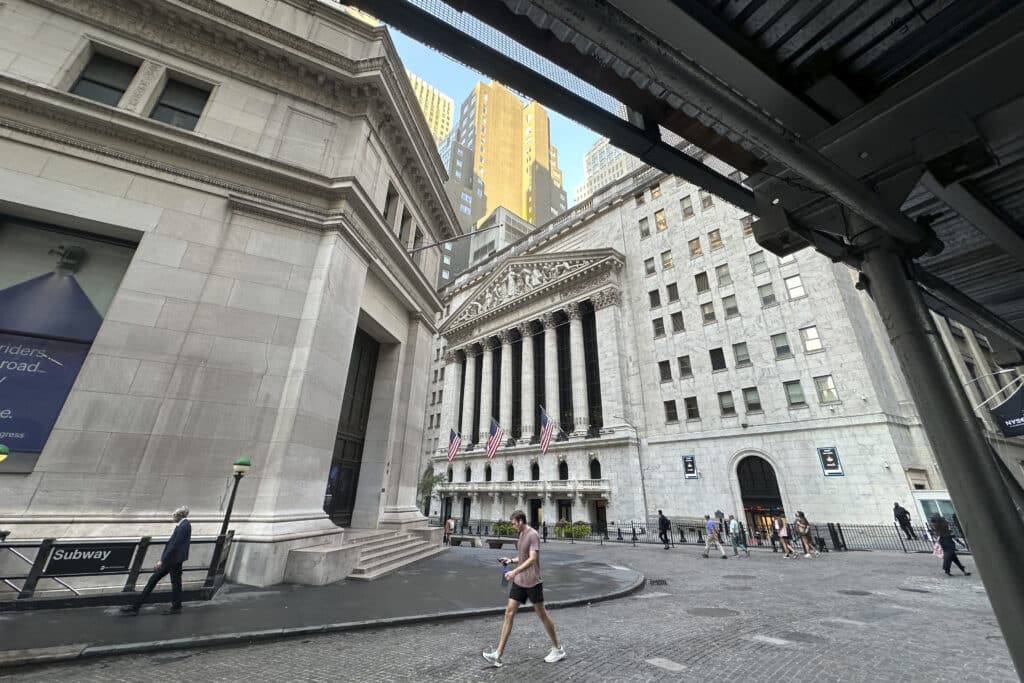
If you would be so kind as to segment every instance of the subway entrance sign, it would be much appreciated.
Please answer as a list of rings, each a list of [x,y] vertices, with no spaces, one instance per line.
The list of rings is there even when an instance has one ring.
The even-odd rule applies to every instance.
[[[100,542],[98,543],[79,543],[54,545],[51,549],[49,558],[42,572],[42,576],[70,576],[128,572],[138,544],[131,542],[118,542],[112,543]]]

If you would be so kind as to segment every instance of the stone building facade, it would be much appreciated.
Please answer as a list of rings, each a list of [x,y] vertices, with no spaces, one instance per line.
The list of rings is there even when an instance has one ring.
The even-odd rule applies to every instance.
[[[3,415],[17,417],[42,406],[53,413],[52,424],[2,425],[13,455],[0,465],[0,527],[12,529],[12,538],[166,535],[169,510],[189,503],[197,535],[215,533],[224,511],[233,460],[244,455],[254,464],[239,489],[232,522],[238,536],[228,573],[241,582],[264,585],[281,582],[291,549],[340,542],[344,529],[408,528],[425,524],[414,503],[428,370],[440,303],[435,290],[441,250],[414,248],[456,236],[460,229],[444,192],[441,160],[385,28],[369,26],[340,11],[334,3],[303,0],[7,0],[0,10],[0,309],[21,311],[0,321],[4,353],[63,351],[82,370],[15,377],[27,393],[4,392]],[[30,306],[46,282],[69,294],[67,307],[56,313]],[[73,339],[59,331],[81,318]]]
[[[719,510],[736,513],[757,528],[773,513],[804,511],[812,520],[891,524],[893,502],[918,503],[915,518],[949,502],[915,409],[873,304],[856,286],[856,273],[808,250],[782,260],[760,248],[752,235],[752,218],[698,188],[652,169],[641,169],[468,271],[442,291],[447,311],[435,351],[440,370],[441,406],[432,406],[423,454],[432,454],[433,470],[445,477],[430,512],[466,520],[506,518],[514,508],[529,510],[532,522],[577,519],[598,526],[650,519],[662,508],[670,518],[696,517]],[[536,403],[558,417],[566,436],[542,455],[536,441]],[[489,414],[513,437],[490,461],[484,454]],[[464,448],[450,464],[445,453],[450,428],[461,432]],[[965,340],[984,339],[951,322]]]

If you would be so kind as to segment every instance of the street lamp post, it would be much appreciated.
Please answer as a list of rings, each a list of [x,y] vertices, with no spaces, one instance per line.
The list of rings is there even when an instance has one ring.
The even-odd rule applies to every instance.
[[[249,459],[244,457],[237,460],[233,463],[233,475],[234,481],[231,494],[226,509],[225,514],[219,536],[223,537],[226,535],[239,483],[243,477],[251,467],[251,463]]]

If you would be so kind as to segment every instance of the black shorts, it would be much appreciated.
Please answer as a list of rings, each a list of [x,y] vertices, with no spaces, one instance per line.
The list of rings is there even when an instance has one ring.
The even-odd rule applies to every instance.
[[[539,604],[544,602],[543,591],[543,584],[541,583],[531,587],[523,587],[513,583],[510,590],[509,598],[522,604],[528,601],[533,604]]]

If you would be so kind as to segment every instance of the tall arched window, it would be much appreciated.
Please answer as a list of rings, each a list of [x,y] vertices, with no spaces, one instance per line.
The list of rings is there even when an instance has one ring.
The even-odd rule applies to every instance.
[[[490,465],[485,466],[485,481],[490,482],[492,479],[492,469]]]
[[[465,467],[465,479],[466,483],[471,481],[472,471],[470,466]]]
[[[447,472],[447,480],[449,483],[453,482],[453,469],[448,467]]]
[[[595,459],[590,460],[590,479],[601,479],[601,466],[599,460]]]
[[[563,461],[559,463],[558,469],[559,479],[562,480],[568,480],[569,476],[569,472],[567,462]]]
[[[531,480],[538,481],[540,478],[539,464],[535,462],[531,466]]]
[[[514,467],[511,463],[507,467],[506,476],[507,474],[507,481],[515,481],[514,472]]]

